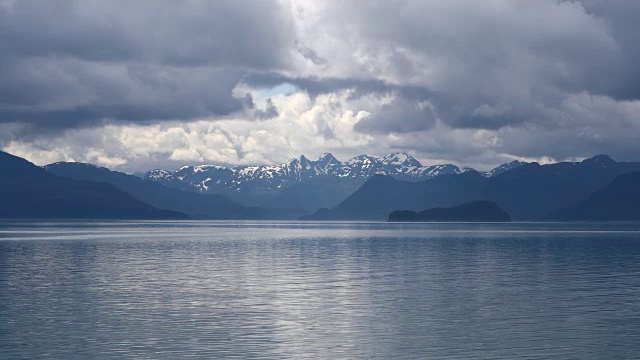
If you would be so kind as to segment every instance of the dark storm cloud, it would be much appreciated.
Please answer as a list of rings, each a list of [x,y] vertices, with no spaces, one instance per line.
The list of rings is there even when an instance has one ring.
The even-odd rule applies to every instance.
[[[338,67],[337,59],[325,58],[295,34],[292,17],[279,2],[231,1],[201,2],[175,1],[63,1],[49,2],[27,1],[8,2],[0,11],[0,122],[33,122],[44,128],[60,128],[118,120],[137,122],[170,119],[190,119],[229,114],[243,109],[247,104],[230,93],[241,79],[251,86],[276,86],[288,81],[314,96],[352,88],[354,98],[373,93],[401,96],[358,127],[363,131],[414,131],[428,128],[433,114],[406,113],[419,102],[430,102],[438,119],[455,128],[494,129],[533,120],[545,122],[545,107],[556,108],[568,93],[586,92],[631,100],[640,97],[640,71],[637,66],[640,56],[640,27],[636,19],[640,6],[636,1],[541,2],[537,4],[516,1],[499,5],[458,2],[378,2],[365,5],[358,1],[346,1],[326,6],[322,30],[363,47],[365,61],[381,66],[375,58],[381,56],[389,68],[385,76],[376,76],[374,72],[328,75],[297,75],[290,58],[296,52],[318,67]],[[437,73],[434,80],[418,80],[424,70],[414,59],[422,57]]]
[[[608,84],[607,93],[616,98],[625,100],[636,99],[640,99],[640,68],[638,65],[640,62],[640,22],[637,20],[640,15],[640,2],[635,0],[618,0],[614,1],[598,0],[582,0],[585,6],[586,10],[592,14],[605,20],[610,28],[613,36],[620,45],[620,59],[618,64],[612,64],[615,71],[614,81]]]
[[[59,56],[90,60],[143,60],[147,63],[178,65],[208,65],[231,64],[260,68],[278,66],[281,62],[281,47],[290,40],[287,31],[290,24],[289,18],[277,1],[214,1],[124,1],[70,0],[50,1],[22,0],[0,7],[0,36],[3,52],[26,56]]]
[[[132,122],[171,119],[190,119],[215,115],[225,115],[243,109],[243,101],[232,96],[232,90],[247,70],[282,69],[285,64],[285,55],[294,42],[290,32],[291,21],[277,1],[217,1],[213,2],[175,1],[26,1],[4,2],[0,7],[0,122],[19,122],[32,123],[44,128],[63,128],[117,120]]]
[[[96,65],[75,60],[45,61],[26,61],[17,65],[17,69],[0,80],[6,86],[0,95],[4,101],[0,111],[0,122],[24,122],[33,123],[45,129],[71,127],[87,124],[92,125],[111,120],[119,120],[139,122],[144,121],[172,119],[188,119],[216,114],[226,114],[243,108],[242,102],[231,96],[231,91],[244,72],[242,68],[170,67],[160,67],[151,65],[123,64]]]

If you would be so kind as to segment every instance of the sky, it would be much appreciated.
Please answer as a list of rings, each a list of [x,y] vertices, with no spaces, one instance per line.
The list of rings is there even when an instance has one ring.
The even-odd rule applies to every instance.
[[[545,162],[581,159],[605,152],[618,160],[640,160],[640,5],[638,0],[508,0],[373,0],[252,0],[108,0],[0,0],[0,148],[41,165],[57,161],[81,161],[129,172],[203,164],[277,164],[302,154],[312,158],[329,151],[342,160],[361,154],[380,155],[404,150],[425,164],[452,163],[484,170],[514,159]]]

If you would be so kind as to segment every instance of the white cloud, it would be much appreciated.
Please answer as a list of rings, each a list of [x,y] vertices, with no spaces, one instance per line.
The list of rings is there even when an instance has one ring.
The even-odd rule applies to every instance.
[[[280,112],[277,117],[262,121],[252,122],[241,119],[203,120],[191,122],[171,122],[147,125],[117,125],[113,124],[95,128],[69,129],[56,136],[37,137],[30,142],[12,141],[3,150],[31,159],[40,165],[54,161],[81,161],[94,162],[100,165],[132,171],[138,169],[171,165],[175,167],[188,163],[259,164],[283,161],[300,154],[319,155],[326,151],[334,151],[338,155],[349,155],[369,146],[374,138],[354,131],[354,125],[369,114],[363,111],[354,111],[348,107],[349,91],[334,94],[322,95],[313,100],[304,92],[276,96],[271,99]]]

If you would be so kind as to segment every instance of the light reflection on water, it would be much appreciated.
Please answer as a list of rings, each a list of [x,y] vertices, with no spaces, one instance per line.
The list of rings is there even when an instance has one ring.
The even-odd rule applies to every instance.
[[[418,358],[635,358],[640,350],[640,224],[423,224],[225,222],[0,222],[0,358],[230,358],[393,358],[401,355]]]

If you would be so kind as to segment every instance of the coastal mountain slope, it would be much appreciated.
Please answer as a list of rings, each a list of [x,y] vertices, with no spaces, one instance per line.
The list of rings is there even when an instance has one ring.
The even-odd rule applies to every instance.
[[[233,202],[220,195],[214,195],[202,194],[165,187],[159,183],[144,180],[138,177],[110,170],[106,168],[84,163],[59,162],[45,166],[46,170],[55,175],[66,178],[106,182],[126,192],[137,199],[158,207],[170,209],[186,213],[194,219],[261,219],[269,216],[262,209],[246,207]]]
[[[564,162],[546,165],[540,165],[536,163],[526,164],[488,179],[484,192],[482,197],[496,202],[515,219],[538,220],[554,210],[574,203],[584,198],[593,192],[609,183],[619,175],[636,171],[640,171],[640,162],[617,162],[607,155],[598,155],[580,162]]]
[[[323,207],[331,207],[335,206],[358,189],[365,181],[342,181],[334,179],[325,179],[317,178],[295,184],[281,190],[260,195],[256,194],[240,194],[228,195],[232,198],[244,204],[253,204],[268,209],[298,209],[301,214],[310,214]]]
[[[616,177],[622,174],[640,170],[640,162],[617,162],[604,154],[579,162],[567,162],[545,165],[534,163],[523,164],[490,177],[471,171],[460,174],[446,175],[420,182],[406,182],[389,178],[385,179],[374,177],[368,181],[352,195],[333,208],[321,210],[304,219],[329,220],[357,219],[362,220],[385,220],[391,211],[401,209],[416,211],[431,207],[447,207],[476,200],[489,200],[495,202],[516,220],[534,220],[544,218],[549,212],[576,202],[609,183]]]
[[[404,209],[418,211],[428,207],[447,207],[469,201],[468,199],[478,199],[478,191],[486,179],[476,171],[468,171],[458,175],[444,175],[421,182],[408,182],[399,180],[383,175],[376,175],[369,180],[360,188],[337,206],[331,209],[322,209],[310,216],[302,217],[306,220],[386,220],[391,212],[398,209]]]
[[[99,182],[74,180],[56,176],[22,158],[0,151],[0,218],[18,218],[31,219],[36,218],[59,219],[184,219],[189,218],[186,214],[174,211],[160,209],[145,203],[133,197],[110,184]]]
[[[576,203],[553,212],[548,217],[549,220],[567,221],[631,221],[640,220],[640,172],[635,172],[617,176],[612,182]]]
[[[495,203],[491,201],[475,201],[448,208],[433,208],[418,212],[407,210],[398,210],[391,213],[389,216],[389,222],[485,222],[507,222],[511,221],[510,216]]]

